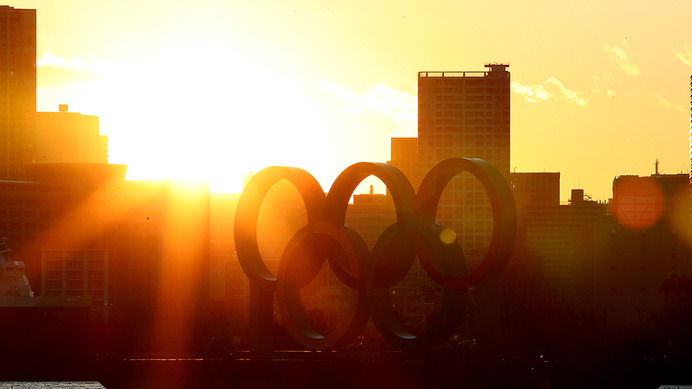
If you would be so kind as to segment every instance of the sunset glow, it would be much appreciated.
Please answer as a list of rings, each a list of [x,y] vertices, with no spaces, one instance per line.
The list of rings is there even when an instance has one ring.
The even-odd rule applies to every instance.
[[[260,387],[494,387],[672,387],[692,380],[689,351],[692,347],[692,131],[692,1],[431,1],[199,0],[18,0],[0,7],[0,321],[2,364],[0,382],[117,388]]]
[[[486,61],[509,61],[512,75],[512,170],[561,172],[561,200],[565,202],[570,188],[583,187],[594,199],[608,199],[613,176],[620,174],[651,174],[653,161],[658,158],[664,173],[687,171],[687,79],[692,71],[692,46],[686,17],[692,10],[690,2],[638,3],[592,2],[569,4],[464,4],[444,1],[404,4],[398,2],[327,4],[303,1],[289,3],[208,1],[193,5],[178,1],[117,2],[71,1],[66,5],[48,1],[18,1],[14,7],[37,8],[38,50],[38,110],[55,111],[60,103],[70,104],[70,111],[99,116],[102,133],[109,135],[111,163],[129,164],[128,179],[179,177],[209,180],[212,191],[240,191],[243,175],[275,164],[301,166],[315,175],[326,189],[343,168],[357,161],[388,161],[390,136],[416,136],[416,72],[423,70],[479,70]]]

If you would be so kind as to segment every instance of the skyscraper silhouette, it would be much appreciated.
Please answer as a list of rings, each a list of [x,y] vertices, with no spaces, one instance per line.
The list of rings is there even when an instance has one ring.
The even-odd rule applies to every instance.
[[[36,109],[36,9],[17,9],[7,6],[0,6],[0,75],[0,179],[16,178],[19,174],[20,165],[33,162],[33,149],[35,145],[34,132],[34,121]]]
[[[508,64],[487,64],[488,71],[418,72],[418,159],[422,169],[420,173],[424,174],[437,163],[448,158],[457,157],[479,158],[489,161],[505,174],[509,174],[510,152],[510,74],[507,70]],[[438,221],[455,231],[460,238],[465,251],[481,250],[488,246],[492,232],[492,216],[489,202],[481,183],[468,175],[453,179],[443,196],[438,209]]]

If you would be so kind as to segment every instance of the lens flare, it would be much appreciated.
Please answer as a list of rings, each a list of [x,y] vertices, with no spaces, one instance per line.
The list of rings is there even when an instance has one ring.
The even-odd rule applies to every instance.
[[[447,228],[440,232],[440,240],[445,244],[451,244],[455,242],[457,237],[456,233],[452,230],[448,228]]]
[[[616,178],[613,187],[613,199],[612,210],[618,222],[625,227],[632,229],[641,229],[649,227],[658,221],[662,213],[664,206],[664,196],[662,191],[657,182],[648,177],[626,176]]]

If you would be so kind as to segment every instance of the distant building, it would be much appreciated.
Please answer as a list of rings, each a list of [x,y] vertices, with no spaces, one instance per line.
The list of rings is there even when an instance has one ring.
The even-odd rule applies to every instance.
[[[3,54],[0,63],[0,140],[0,179],[24,180],[24,168],[28,165],[39,163],[73,162],[86,163],[108,163],[107,137],[98,134],[98,117],[67,112],[67,105],[60,105],[59,112],[36,112],[36,89],[37,85],[36,72],[36,9],[17,9],[7,6],[0,6],[0,50]]]
[[[22,165],[35,162],[34,153],[35,142],[34,123],[36,107],[36,9],[17,9],[4,5],[0,9],[0,50],[2,54],[0,64],[0,129],[0,179],[14,179],[20,176],[20,169]]]
[[[546,195],[553,200],[546,202],[543,196],[534,196],[536,203],[523,203],[519,210],[519,217],[517,241],[513,255],[505,272],[505,276],[515,285],[522,285],[512,298],[522,298],[517,293],[529,293],[524,299],[533,299],[552,308],[558,308],[566,312],[572,312],[577,298],[578,280],[576,275],[580,268],[581,259],[574,254],[578,250],[580,233],[585,228],[591,228],[606,219],[606,205],[585,198],[583,189],[572,189],[570,205],[560,205],[556,200],[560,182],[550,195]],[[546,173],[545,177],[549,183],[556,177],[554,173]],[[523,198],[520,191],[516,197]]]
[[[438,72],[422,71],[418,73],[418,159],[421,167],[420,176],[424,176],[435,164],[452,157],[480,158],[490,162],[504,174],[508,174],[510,169],[510,75],[505,64],[487,64],[488,71],[450,71]],[[492,229],[492,216],[489,202],[481,183],[466,173],[452,181],[443,195],[438,212],[438,221],[456,232],[465,251],[482,250],[489,246]]]
[[[26,263],[27,274],[32,285],[43,285],[42,293],[64,295],[87,293],[96,301],[107,302],[109,319],[121,320],[125,318],[142,325],[162,325],[154,331],[153,341],[162,347],[178,348],[190,339],[182,339],[199,320],[198,314],[205,305],[209,294],[209,194],[207,186],[181,188],[173,181],[124,181],[126,166],[118,165],[74,163],[70,164],[34,164],[25,172],[30,181],[0,180],[0,236],[7,237],[13,256]],[[100,257],[107,252],[107,261]]]
[[[419,260],[415,260],[405,277],[390,289],[390,300],[394,308],[403,321],[414,326],[422,324],[430,313],[431,304],[425,299],[434,295],[433,291],[438,292],[437,284],[429,278],[420,264]],[[368,246],[371,251],[380,237],[387,228],[396,222],[396,210],[391,196],[373,193],[354,195],[354,203],[349,205],[346,217],[346,224],[358,232]],[[395,149],[393,144],[392,155],[393,161],[403,161],[395,158]],[[400,138],[410,145],[409,140],[414,138]],[[411,156],[410,149],[405,147],[404,150],[408,149]]]
[[[396,167],[404,173],[415,189],[417,189],[419,185],[418,164],[418,138],[414,137],[393,137],[391,140],[391,160],[387,163]]]
[[[524,208],[543,207],[553,207],[560,204],[559,198],[560,186],[560,173],[557,172],[545,173],[522,172],[518,173],[514,172],[510,174],[510,183],[518,213],[521,213]]]
[[[34,149],[36,163],[108,163],[108,137],[99,133],[99,118],[96,116],[67,112],[67,105],[60,105],[60,112],[37,112],[36,117],[36,141]]]
[[[634,230],[612,219],[582,230],[580,244],[574,249],[582,265],[578,272],[580,288],[577,301],[577,309],[589,313],[602,320],[611,329],[627,330],[636,329],[648,329],[652,324],[653,315],[659,315],[664,311],[665,301],[660,289],[665,281],[684,276],[691,276],[688,258],[689,247],[679,232],[663,223],[658,223],[646,229]]]
[[[99,249],[87,249],[83,250],[41,250],[41,268],[42,272],[41,295],[46,296],[57,296],[70,298],[85,297],[90,296],[92,302],[91,307],[93,316],[100,316],[104,321],[108,321],[108,310],[110,303],[108,296],[109,292],[108,282],[109,278],[108,272],[109,268],[109,250]]]
[[[685,226],[684,222],[688,216],[688,195],[689,179],[687,174],[654,174],[648,177],[625,175],[616,177],[613,182],[613,196],[611,207],[613,213],[621,225],[634,229],[648,228],[659,221],[676,222],[679,230]]]
[[[235,252],[234,231],[234,220],[239,194],[211,193],[210,198],[210,291],[211,302],[216,309],[221,303],[222,311],[228,315],[230,322],[230,331],[234,336],[233,343],[239,343],[242,331],[247,328],[249,316],[249,279],[244,273],[240,265]]]
[[[642,329],[651,324],[652,316],[663,313],[665,301],[661,292],[661,287],[666,280],[692,276],[692,264],[689,259],[690,245],[687,237],[688,215],[688,174],[656,174],[647,177],[628,175],[616,177],[613,182],[612,217],[581,231],[580,242],[575,251],[581,263],[579,274],[581,288],[578,301],[579,307],[600,317],[612,328],[625,329]]]

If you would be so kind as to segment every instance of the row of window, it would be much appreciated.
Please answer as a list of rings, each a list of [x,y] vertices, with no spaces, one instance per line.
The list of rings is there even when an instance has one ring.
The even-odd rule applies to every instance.
[[[104,280],[45,280],[45,290],[60,290],[64,289],[71,290],[77,290],[92,289],[103,290],[106,284]]]
[[[84,291],[80,290],[69,290],[64,294],[68,297],[82,297],[86,295],[91,296],[93,300],[91,300],[95,303],[103,302],[105,295],[104,290],[89,290],[85,293]],[[50,290],[45,290],[43,294],[47,296],[51,296],[56,297],[62,296],[62,289],[52,289]]]

